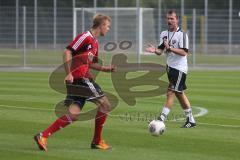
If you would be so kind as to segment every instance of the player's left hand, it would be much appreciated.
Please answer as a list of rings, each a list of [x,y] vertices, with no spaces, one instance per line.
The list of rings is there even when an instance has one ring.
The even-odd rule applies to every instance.
[[[110,66],[106,66],[106,71],[109,72],[115,72],[117,68],[115,65],[108,65]]]
[[[111,71],[112,72],[116,72],[117,68],[117,66],[116,65],[112,65],[110,66],[111,68],[110,72]]]
[[[107,72],[115,72],[117,67],[114,65],[108,65],[110,66],[106,66],[102,67],[102,71]]]

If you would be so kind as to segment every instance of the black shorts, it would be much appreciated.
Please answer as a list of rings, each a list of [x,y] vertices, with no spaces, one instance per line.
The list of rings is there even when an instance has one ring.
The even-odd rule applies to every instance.
[[[104,93],[98,84],[92,79],[87,78],[83,78],[81,79],[76,79],[72,82],[74,83],[67,83],[66,85],[67,91],[67,95],[65,101],[65,105],[68,106],[72,104],[72,103],[77,104],[79,105],[82,110],[86,100],[89,101],[94,100],[98,98],[100,98],[104,96]]]
[[[186,75],[187,77],[186,73],[183,72],[171,67],[167,66],[167,73],[169,82],[169,86],[168,89],[174,91],[178,92],[182,92],[186,89],[187,89],[185,82],[186,82]]]

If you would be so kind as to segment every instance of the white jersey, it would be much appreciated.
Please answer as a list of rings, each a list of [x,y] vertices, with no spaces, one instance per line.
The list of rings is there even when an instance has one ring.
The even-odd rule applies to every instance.
[[[171,32],[167,30],[161,32],[160,37],[160,42],[158,48],[164,50],[165,47],[163,42],[165,38],[168,41],[170,46],[174,48],[181,48],[187,51],[188,51],[189,47],[189,42],[188,37],[186,33],[182,31],[178,28],[176,32]],[[172,52],[166,52],[167,60],[167,65],[171,67],[181,71],[187,74],[188,68],[187,59],[187,55],[185,56],[181,56]]]

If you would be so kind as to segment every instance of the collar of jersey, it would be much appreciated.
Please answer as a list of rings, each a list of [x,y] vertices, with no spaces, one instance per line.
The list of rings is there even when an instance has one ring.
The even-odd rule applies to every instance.
[[[177,31],[176,32],[182,31],[181,30],[181,28],[179,27],[177,27]],[[168,30],[168,32],[172,32],[170,31]]]

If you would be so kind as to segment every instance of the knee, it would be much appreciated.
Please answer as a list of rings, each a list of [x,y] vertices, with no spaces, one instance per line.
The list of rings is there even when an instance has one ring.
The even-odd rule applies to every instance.
[[[105,101],[101,103],[100,106],[101,111],[106,112],[110,112],[112,108],[110,103],[107,101]]]
[[[81,110],[79,105],[73,104],[69,106],[69,117],[70,117],[72,121],[77,121],[79,118]]]
[[[174,96],[174,92],[172,91],[168,91],[166,95],[168,98],[173,97]]]
[[[70,119],[71,117],[72,122],[77,121],[79,118],[80,114],[76,115],[77,114],[70,114]]]
[[[175,94],[177,98],[182,98],[183,97],[183,93],[179,92],[176,92]]]

